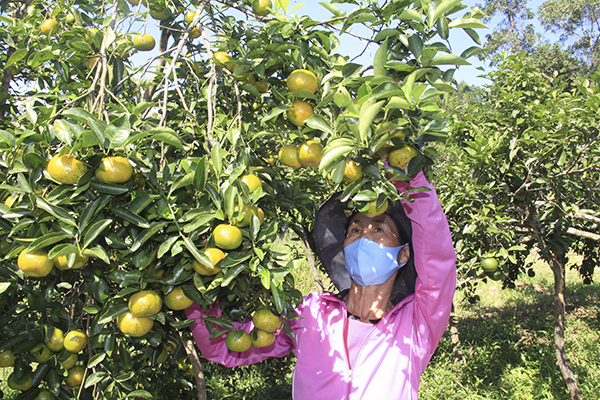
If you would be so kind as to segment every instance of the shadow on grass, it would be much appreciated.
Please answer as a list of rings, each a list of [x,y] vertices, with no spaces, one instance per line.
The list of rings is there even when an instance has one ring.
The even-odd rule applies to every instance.
[[[460,335],[462,359],[457,360],[448,332],[444,336],[436,353],[422,380],[420,399],[436,399],[442,397],[446,399],[570,399],[564,380],[556,363],[554,340],[554,309],[553,294],[547,289],[531,283],[518,283],[515,296],[510,295],[504,306],[497,308],[487,308],[476,306],[464,306],[456,325]],[[567,331],[565,336],[568,356],[586,400],[597,398],[600,386],[600,350],[597,346],[600,328],[599,313],[600,308],[599,285],[570,284],[567,290]]]

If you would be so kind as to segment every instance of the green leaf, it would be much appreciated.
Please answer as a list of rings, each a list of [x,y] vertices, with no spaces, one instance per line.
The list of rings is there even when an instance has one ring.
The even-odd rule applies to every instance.
[[[284,106],[281,106],[273,108],[261,119],[262,124],[276,118],[281,114],[286,112],[288,108],[288,107]]]
[[[4,68],[6,68],[16,63],[21,60],[27,55],[28,51],[27,49],[18,49],[18,50],[14,52],[4,66]]]
[[[342,68],[342,74],[344,78],[348,78],[355,74],[356,73],[362,68],[362,64],[352,63],[346,63]]]
[[[331,127],[325,120],[321,115],[313,114],[312,116],[308,118],[305,122],[306,125],[312,129],[321,130],[319,131],[325,132],[329,134],[333,134],[333,130]]]
[[[338,9],[338,8],[328,2],[319,2],[319,4],[325,8],[333,14],[334,16],[339,17],[345,14]]]
[[[207,161],[206,156],[199,159],[196,165],[194,176],[193,184],[194,188],[198,191],[203,191],[205,187],[208,178],[208,174]]]
[[[1,141],[8,144],[10,147],[14,147],[15,145],[15,137],[9,132],[5,130],[1,130],[0,128],[0,141]]]
[[[208,258],[204,253],[201,253],[190,238],[182,235],[182,238],[185,246],[195,259],[204,264],[208,266],[212,266],[209,259]],[[205,262],[208,261],[208,263]]]
[[[446,14],[456,6],[462,2],[462,0],[444,0],[436,7],[435,11],[431,17],[428,21],[428,25],[430,29],[433,27],[439,18]]]
[[[420,23],[423,23],[422,14],[417,11],[412,9],[406,8],[398,17],[399,20],[412,20],[416,21]]]
[[[443,54],[434,58],[429,64],[430,66],[437,65],[472,65],[467,61],[461,57],[453,54]]]
[[[103,121],[96,118],[91,114],[85,110],[78,108],[73,108],[63,112],[63,116],[64,115],[73,119],[81,123],[88,125],[92,130],[96,136],[99,145],[103,146],[107,146],[108,144],[105,139],[104,133],[108,125]]]
[[[382,107],[385,102],[385,100],[380,101],[374,104],[370,104],[372,99],[369,99],[369,101],[365,102],[361,108],[360,112],[359,123],[359,133],[361,141],[365,142],[372,123],[375,118],[378,114]]]
[[[102,231],[112,224],[113,220],[111,219],[105,219],[95,223],[88,228],[84,234],[84,238],[83,247],[86,248],[91,244]]]
[[[153,395],[147,391],[146,390],[138,389],[139,390],[135,390],[126,395],[127,398],[134,397],[139,397],[149,399],[154,399]]]
[[[106,377],[109,375],[106,371],[98,371],[88,376],[85,382],[84,388],[88,388],[100,382]]]
[[[470,28],[468,29],[479,28],[487,28],[487,26],[483,22],[478,19],[470,18],[463,18],[461,19],[456,19],[452,20],[449,24],[449,28],[461,28],[465,29]]]
[[[99,324],[106,324],[112,321],[118,317],[127,313],[129,310],[128,304],[125,302],[116,305],[111,303],[106,310],[99,318],[97,322]]]
[[[51,232],[41,237],[36,239],[28,246],[27,251],[29,252],[52,245],[61,241],[68,238],[73,238],[73,235],[67,233],[55,232]]]
[[[117,207],[113,209],[112,208],[112,212],[121,218],[133,224],[142,228],[149,228],[150,226],[147,220],[132,212],[127,209],[121,207]]]
[[[174,130],[164,127],[159,128],[150,129],[149,133],[153,135],[147,140],[159,141],[168,144],[177,148],[181,150],[185,150],[181,139]]]
[[[357,143],[351,139],[345,138],[340,138],[332,141],[328,144],[324,150],[324,155],[319,166],[319,171],[322,172],[329,169],[331,165],[335,164],[341,157],[345,158],[345,156],[357,148]]]
[[[225,287],[228,286],[231,281],[245,269],[249,267],[245,264],[240,264],[236,266],[231,268],[228,268],[221,283],[221,287]]]
[[[373,64],[374,76],[377,77],[387,76],[386,68],[385,67],[387,60],[388,42],[387,38],[381,45],[377,51],[374,59]]]
[[[390,37],[395,37],[401,34],[401,32],[395,29],[383,29],[375,36],[374,40],[375,42],[379,42]]]
[[[157,233],[167,225],[170,223],[168,222],[158,222],[153,224],[150,228],[146,229],[137,237],[129,251],[134,252],[140,248],[143,244]]]
[[[57,206],[51,204],[47,202],[41,197],[36,197],[36,205],[40,208],[49,213],[60,220],[74,227],[77,227],[77,224],[73,218],[69,215],[67,211]]]
[[[172,246],[179,238],[178,236],[174,236],[162,242],[160,246],[159,247],[157,254],[157,258],[162,258],[162,256],[170,250]]]

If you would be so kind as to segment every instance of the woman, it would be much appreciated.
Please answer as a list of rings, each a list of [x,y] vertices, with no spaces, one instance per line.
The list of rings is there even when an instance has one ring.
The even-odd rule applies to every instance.
[[[191,329],[198,346],[207,359],[230,367],[255,363],[270,357],[281,357],[294,350],[297,360],[294,372],[293,391],[295,400],[372,399],[417,399],[420,377],[435,350],[448,322],[456,282],[455,255],[447,222],[433,188],[420,171],[410,183],[395,182],[400,192],[409,188],[426,187],[431,190],[411,193],[412,202],[405,201],[389,207],[386,213],[376,216],[369,216],[359,213],[347,218],[345,205],[334,196],[319,209],[315,223],[315,236],[320,259],[340,293],[310,293],[296,310],[298,319],[286,322],[295,334],[295,341],[284,333],[279,333],[274,344],[266,348],[249,350],[243,353],[228,351],[224,335],[211,341],[207,329],[202,321],[202,311],[196,304],[186,310],[188,317],[196,320]],[[241,327],[248,332],[252,330],[252,322],[248,321]]]

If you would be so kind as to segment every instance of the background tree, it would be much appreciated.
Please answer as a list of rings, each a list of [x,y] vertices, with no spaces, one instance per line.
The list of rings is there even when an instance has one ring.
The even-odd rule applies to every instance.
[[[480,102],[461,102],[452,110],[453,136],[441,150],[446,172],[439,175],[444,190],[441,197],[450,221],[456,246],[461,284],[472,290],[480,279],[503,280],[504,287],[512,288],[519,275],[524,273],[533,274],[531,252],[536,253],[549,264],[554,275],[555,323],[554,337],[558,364],[573,399],[582,399],[576,377],[570,368],[564,344],[565,280],[566,255],[571,248],[584,256],[584,263],[578,268],[584,282],[590,281],[599,256],[597,242],[600,238],[597,231],[599,201],[595,186],[599,178],[600,168],[597,110],[600,104],[598,80],[581,79],[578,86],[569,90],[560,77],[543,75],[524,54],[496,58],[498,69],[488,75],[493,84],[480,93]],[[492,258],[499,262],[500,268],[494,271],[485,260]]]
[[[538,10],[539,19],[545,30],[559,35],[560,42],[566,46],[571,55],[578,58],[584,63],[588,75],[594,73],[598,67],[600,59],[600,28],[598,24],[600,20],[600,2],[596,0],[577,0],[573,1],[555,0],[548,0],[541,4]]]
[[[488,23],[495,17],[500,19],[496,26],[490,34],[486,35],[486,41],[480,59],[484,59],[492,55],[507,51],[511,53],[532,52],[540,36],[535,30],[532,21],[535,17],[535,13],[527,6],[527,2],[515,0],[486,0],[484,4],[480,6],[482,10],[487,16],[484,21]]]

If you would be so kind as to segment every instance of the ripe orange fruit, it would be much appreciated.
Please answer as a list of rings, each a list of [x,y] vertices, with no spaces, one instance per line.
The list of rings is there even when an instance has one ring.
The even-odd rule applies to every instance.
[[[161,277],[163,276],[166,270],[163,266],[158,267],[156,262],[153,262],[147,267],[145,271],[149,274],[154,276]]]
[[[387,210],[388,206],[388,200],[386,199],[380,207],[375,206],[377,205],[377,200],[375,200],[369,201],[368,205],[368,209],[367,213],[364,214],[368,216],[373,216],[382,214]]]
[[[1,352],[0,353],[0,367],[9,367],[14,365],[16,358],[11,349],[8,349]]]
[[[58,32],[59,26],[58,22],[53,18],[52,18],[44,20],[40,26],[40,28],[41,32],[47,36],[51,36]]]
[[[323,146],[319,143],[314,140],[308,140],[299,148],[298,153],[298,159],[304,166],[313,167],[319,165],[322,158],[322,154]]]
[[[78,353],[84,349],[87,345],[88,341],[87,335],[83,332],[79,330],[75,330],[69,332],[65,335],[63,343],[64,349],[71,353]]]
[[[116,51],[119,56],[124,58],[127,54],[131,44],[129,39],[125,37],[119,39],[114,42]]]
[[[292,107],[287,110],[287,115],[289,120],[295,125],[299,127],[302,127],[307,119],[313,115],[313,110],[311,106],[306,102],[301,100],[297,100],[293,103]]]
[[[210,259],[212,266],[213,267],[209,267],[194,259],[193,262],[193,267],[195,271],[201,275],[209,276],[217,274],[222,269],[216,266],[221,260],[225,258],[225,253],[221,250],[217,248],[206,248],[203,253]]]
[[[296,69],[288,76],[287,81],[287,85],[290,92],[294,92],[306,90],[312,93],[315,93],[318,87],[318,82],[317,78],[314,73],[305,69]]]
[[[61,353],[61,357],[59,360],[60,364],[64,369],[68,370],[74,366],[77,363],[78,359],[78,355],[75,353],[63,352],[65,353]]]
[[[106,157],[102,159],[101,164],[96,168],[95,175],[100,181],[110,183],[124,183],[130,180],[133,174],[133,168],[128,159],[120,156],[115,156],[111,157]]]
[[[189,37],[193,39],[197,38],[201,36],[201,33],[198,27],[193,27],[189,34]]]
[[[99,60],[99,57],[95,56],[97,57],[89,57],[88,60],[89,61],[88,70],[89,71],[93,70],[94,66],[95,67]]]
[[[162,21],[169,19],[171,17],[171,13],[169,9],[167,7],[163,7],[155,8],[150,7],[150,14],[153,18],[157,20]]]
[[[232,59],[230,55],[224,52],[220,51],[214,53],[214,56],[216,64],[225,67],[232,72],[234,71],[237,65],[237,64],[232,63]]]
[[[389,154],[388,159],[390,165],[404,169],[410,160],[417,155],[417,150],[409,145],[406,145],[401,147],[393,149]]]
[[[14,203],[18,198],[18,196],[16,195],[12,196],[10,195],[5,199],[4,203],[9,207],[13,207],[12,206]]]
[[[480,266],[481,264],[482,269],[487,273],[491,273],[495,272],[498,268],[498,262],[495,258],[489,257],[482,260]]]
[[[40,364],[45,363],[53,356],[54,352],[51,350],[49,348],[46,344],[37,344],[35,347],[30,350],[30,353],[34,355],[36,359],[36,362]]]
[[[2,257],[8,254],[10,250],[11,246],[11,244],[5,239],[1,239],[0,242],[0,257]]]
[[[48,257],[48,253],[40,249],[38,249],[29,253],[25,249],[19,254],[17,263],[19,269],[23,271],[27,275],[31,277],[45,277],[52,271],[53,263]]]
[[[101,43],[102,39],[102,35],[100,31],[96,28],[89,28],[85,35],[85,38],[86,42],[92,45],[98,45]]]
[[[236,227],[245,227],[250,225],[253,215],[259,216],[258,209],[254,206],[249,205],[245,204],[241,212],[243,216],[241,219],[232,219],[232,221]],[[235,210],[237,213],[238,209],[236,205]]]
[[[165,296],[164,302],[169,309],[174,310],[181,310],[185,309],[189,307],[193,304],[193,301],[186,296],[181,287],[175,287],[172,291]]]
[[[127,335],[134,337],[141,337],[148,333],[152,329],[154,322],[153,320],[146,317],[138,317],[134,316],[131,312],[127,312],[127,313],[118,317],[116,321],[118,327],[121,332]]]
[[[73,387],[81,385],[83,382],[84,377],[85,373],[85,367],[81,366],[75,366],[68,370],[68,375],[65,379],[65,382],[68,386]]]
[[[252,8],[254,13],[259,16],[265,16],[269,14],[268,8],[272,8],[272,4],[270,0],[254,0],[252,4]]]
[[[194,19],[196,14],[194,11],[188,10],[185,15],[184,18],[184,20],[186,24],[190,24],[193,20]]]
[[[268,92],[269,88],[269,87],[268,83],[263,80],[257,80],[253,85],[257,90],[259,93],[263,94]]]
[[[249,190],[249,192],[253,192],[258,189],[261,185],[261,180],[256,175],[252,174],[249,174],[242,176],[241,181],[247,185]]]
[[[143,290],[132,295],[129,300],[128,305],[130,311],[134,316],[139,318],[151,316],[157,314],[160,310],[162,306],[162,299],[155,290]]]
[[[65,155],[56,155],[48,162],[47,169],[50,176],[57,181],[64,184],[76,184],[79,180],[88,170],[87,166],[80,161],[73,155],[63,154]]]
[[[267,347],[273,344],[275,340],[275,336],[274,333],[266,332],[262,330],[258,329],[254,329],[251,333],[251,343],[253,347],[258,348],[262,348]]]
[[[252,341],[250,336],[247,332],[240,330],[233,330],[229,331],[226,337],[226,345],[230,350],[238,352],[242,352],[246,351],[251,347]]]
[[[15,373],[13,372],[8,376],[7,383],[8,387],[14,390],[27,391],[33,387],[32,376],[30,372],[23,376],[19,383],[17,383],[15,377]]]
[[[279,158],[282,164],[296,169],[302,167],[301,163],[298,159],[298,147],[291,145],[284,145],[279,152]]]
[[[34,400],[54,400],[56,399],[54,395],[47,389],[42,389]]]
[[[64,334],[62,330],[58,328],[54,328],[53,332],[50,338],[46,344],[50,350],[54,351],[52,352],[57,352],[61,351],[64,347]]]
[[[54,265],[59,269],[64,270],[75,269],[79,269],[83,267],[88,263],[89,257],[80,255],[76,253],[75,258],[73,265],[69,268],[68,262],[67,255],[57,257],[52,260]]]
[[[346,164],[343,177],[343,181],[349,183],[353,182],[363,177],[363,171],[361,166],[357,164],[351,159],[348,158],[346,161]]]
[[[224,224],[220,224],[213,230],[213,236],[215,244],[219,247],[226,250],[233,250],[240,246],[242,242],[242,234],[239,228],[231,225]]]
[[[257,215],[259,219],[261,226],[263,222],[265,217],[264,211],[260,208],[257,208]]]
[[[155,46],[155,40],[152,35],[146,34],[139,34],[134,37],[133,42],[134,48],[140,51],[152,51]]]
[[[272,333],[276,332],[279,328],[281,324],[281,319],[270,311],[269,309],[263,307],[258,309],[253,316],[253,323],[256,328],[266,332]]]

